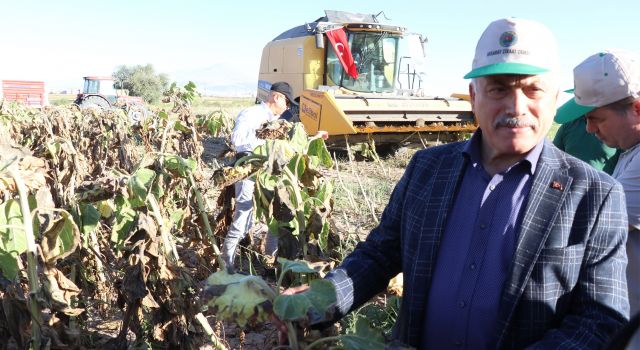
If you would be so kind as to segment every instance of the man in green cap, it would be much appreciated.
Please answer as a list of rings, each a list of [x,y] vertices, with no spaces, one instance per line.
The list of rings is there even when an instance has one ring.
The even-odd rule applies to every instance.
[[[640,313],[640,56],[631,52],[620,50],[609,50],[594,54],[574,68],[574,89],[575,97],[559,108],[556,118],[556,122],[565,123],[573,122],[585,114],[586,122],[586,130],[596,136],[608,146],[623,149],[612,176],[621,183],[624,189],[629,228],[628,239],[626,246],[628,258],[627,273],[631,316]],[[631,349],[640,349],[640,335],[636,337]]]
[[[618,149],[609,147],[600,140],[593,134],[586,131],[586,118],[578,118],[578,119],[562,124],[557,131],[554,137],[553,142],[555,146],[573,156],[584,161],[595,168],[603,171],[610,175],[613,173],[620,153]]]

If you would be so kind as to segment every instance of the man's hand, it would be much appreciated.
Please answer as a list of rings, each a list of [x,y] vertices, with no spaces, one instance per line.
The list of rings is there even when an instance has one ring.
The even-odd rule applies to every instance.
[[[286,289],[283,291],[282,291],[281,295],[293,295],[302,293],[309,289],[309,285],[307,284],[303,284],[303,285]]]
[[[327,140],[329,136],[329,135],[327,131],[320,130],[313,136],[310,138],[313,139],[322,138],[323,140]]]

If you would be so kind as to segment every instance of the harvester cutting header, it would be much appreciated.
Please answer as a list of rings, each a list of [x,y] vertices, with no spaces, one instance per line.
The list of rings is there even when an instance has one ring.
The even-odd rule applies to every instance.
[[[436,140],[448,140],[457,139],[461,133],[472,132],[476,127],[469,102],[461,98],[425,96],[425,61],[424,44],[426,40],[420,34],[410,33],[404,27],[379,23],[378,16],[326,10],[324,16],[312,22],[287,30],[268,43],[263,50],[258,83],[258,100],[265,101],[271,84],[277,81],[286,81],[292,86],[294,94],[300,105],[299,111],[294,111],[310,134],[320,130],[328,131],[330,136],[328,143],[333,145],[344,143],[345,135],[349,135],[349,142],[361,142],[373,137],[377,144],[384,144]]]

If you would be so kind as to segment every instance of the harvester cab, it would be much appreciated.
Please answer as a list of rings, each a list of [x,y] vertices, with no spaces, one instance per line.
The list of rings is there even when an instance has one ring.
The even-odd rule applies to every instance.
[[[144,101],[141,97],[133,96],[129,96],[127,92],[115,89],[114,78],[109,76],[86,76],[84,79],[83,91],[77,95],[75,102],[80,108],[123,109],[129,118],[134,122],[138,122],[147,117],[149,112],[144,103]]]
[[[422,35],[408,32],[405,27],[380,23],[379,15],[372,15],[326,10],[324,17],[288,30],[277,36],[264,47],[260,68],[257,96],[257,100],[266,100],[271,83],[278,81],[287,81],[292,87],[294,94],[299,101],[299,118],[310,134],[322,129],[329,133],[328,145],[341,146],[348,137],[349,142],[361,142],[373,139],[378,144],[428,143],[432,141],[450,141],[460,139],[462,135],[474,131],[476,126],[469,101],[458,97],[425,96],[426,81],[424,44],[426,40]]]

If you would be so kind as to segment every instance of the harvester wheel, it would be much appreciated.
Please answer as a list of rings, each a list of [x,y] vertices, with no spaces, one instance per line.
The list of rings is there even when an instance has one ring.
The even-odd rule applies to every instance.
[[[85,98],[80,102],[79,106],[82,108],[97,108],[107,109],[111,108],[109,102],[105,99],[99,96],[89,96]]]

